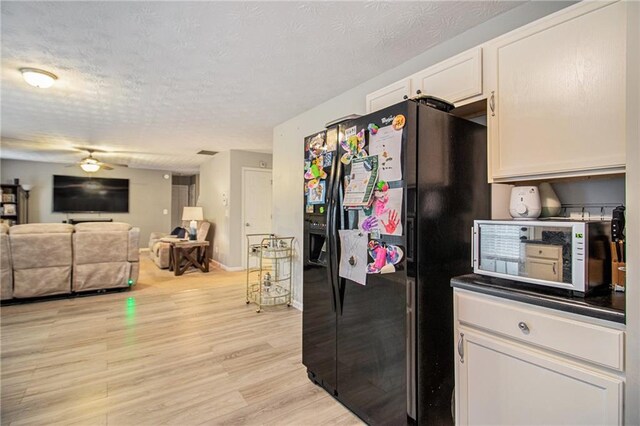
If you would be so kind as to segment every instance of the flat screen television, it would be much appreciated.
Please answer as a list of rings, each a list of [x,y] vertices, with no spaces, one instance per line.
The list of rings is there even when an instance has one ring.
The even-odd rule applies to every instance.
[[[129,179],[101,178],[71,176],[53,175],[53,212],[70,213],[104,212],[115,213],[129,213]]]

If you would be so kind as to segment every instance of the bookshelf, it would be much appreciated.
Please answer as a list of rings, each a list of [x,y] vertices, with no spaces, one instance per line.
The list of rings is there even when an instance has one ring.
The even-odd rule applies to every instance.
[[[1,184],[2,194],[0,200],[0,221],[10,226],[17,224],[23,224],[28,222],[26,215],[27,210],[26,209],[27,198],[24,190],[20,185],[12,184]]]

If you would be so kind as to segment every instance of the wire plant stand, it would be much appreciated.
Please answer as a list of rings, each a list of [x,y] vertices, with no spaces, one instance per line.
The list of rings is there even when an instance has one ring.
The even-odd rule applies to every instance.
[[[292,296],[291,291],[293,244],[294,237],[278,237],[273,234],[247,234],[246,304],[254,303],[256,307],[256,312],[260,313],[264,306],[291,305]]]

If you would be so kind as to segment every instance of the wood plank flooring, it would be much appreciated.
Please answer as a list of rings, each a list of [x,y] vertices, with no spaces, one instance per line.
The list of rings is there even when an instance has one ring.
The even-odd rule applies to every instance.
[[[266,308],[258,315],[254,306],[245,304],[244,272],[232,273],[214,269],[209,273],[189,272],[179,277],[158,269],[142,254],[140,279],[133,291],[1,307],[1,354],[0,363],[2,425],[52,424],[93,425],[175,424],[180,425],[360,425],[360,420],[309,380],[301,360],[301,313],[293,308],[280,307]]]

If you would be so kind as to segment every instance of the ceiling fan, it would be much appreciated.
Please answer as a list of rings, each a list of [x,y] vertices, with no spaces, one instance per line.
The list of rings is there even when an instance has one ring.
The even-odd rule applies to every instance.
[[[78,162],[72,165],[66,167],[71,167],[75,165],[79,165],[82,170],[89,173],[95,173],[101,169],[108,170],[112,170],[116,167],[127,167],[127,165],[121,164],[111,164],[105,163],[92,156],[95,150],[91,149],[82,149],[88,151],[89,155]]]

